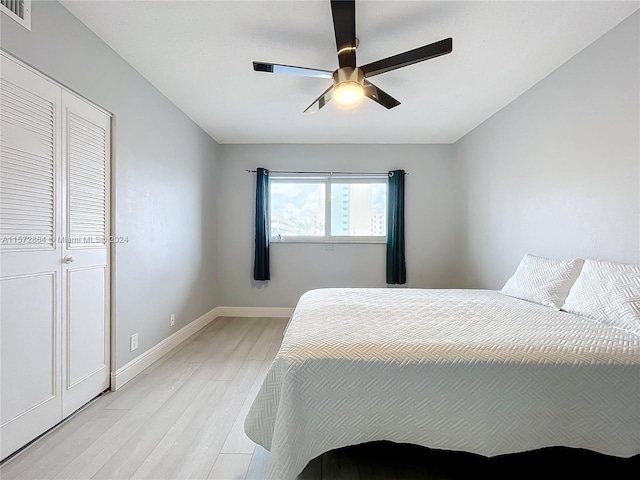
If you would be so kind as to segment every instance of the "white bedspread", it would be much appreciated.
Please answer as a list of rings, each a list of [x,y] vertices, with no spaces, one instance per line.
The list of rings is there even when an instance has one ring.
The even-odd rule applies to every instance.
[[[306,292],[299,301],[285,335],[280,350],[245,420],[245,431],[252,440],[270,450],[269,479],[294,479],[310,460],[327,451],[344,446],[380,440],[414,444],[440,449],[459,450],[492,456],[552,446],[579,447],[626,458],[640,453],[640,336],[602,323],[484,290],[352,289],[325,289]]]

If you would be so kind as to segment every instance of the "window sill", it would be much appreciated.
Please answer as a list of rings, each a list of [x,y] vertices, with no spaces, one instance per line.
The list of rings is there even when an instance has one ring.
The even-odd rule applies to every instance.
[[[379,239],[371,240],[361,239],[345,240],[341,239],[337,240],[316,239],[312,240],[308,239],[290,239],[276,240],[272,239],[269,245],[282,244],[352,244],[384,245],[386,245],[386,239],[378,240]]]

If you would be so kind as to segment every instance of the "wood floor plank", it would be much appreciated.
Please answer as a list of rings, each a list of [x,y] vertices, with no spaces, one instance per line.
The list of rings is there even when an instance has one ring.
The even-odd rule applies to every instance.
[[[23,452],[2,467],[0,478],[7,480],[51,478],[64,469],[71,458],[78,456],[88,448],[96,439],[96,433],[107,429],[125,415],[126,411],[122,410],[106,410],[93,405],[93,409],[81,412],[43,438],[39,439],[33,447]]]
[[[112,404],[117,401],[122,397],[129,397],[133,395],[136,390],[146,390],[146,386],[142,386],[139,384],[149,381],[149,377],[145,374],[139,374],[115,391],[106,391],[99,400],[100,408],[105,409],[111,408]],[[122,409],[126,410],[128,408],[114,408],[117,409]]]
[[[205,329],[199,332],[195,335],[193,341],[189,343],[188,347],[180,350],[171,361],[176,362],[188,362],[201,363],[202,355],[201,358],[197,358],[200,352],[210,347],[211,339],[215,337],[220,336],[219,333],[227,328],[226,319],[223,319],[219,322],[215,322],[211,329]]]
[[[226,356],[223,367],[217,371],[211,378],[211,380],[232,380],[247,358],[249,354],[262,334],[265,326],[253,321],[240,339],[240,341],[235,344],[235,348]]]
[[[267,323],[266,327],[262,334],[252,349],[247,355],[247,359],[252,360],[264,360],[269,352],[270,347],[274,340],[279,334],[281,331],[281,319],[266,319]]]
[[[211,339],[212,348],[205,348],[212,351],[207,352],[208,361],[198,364],[199,368],[159,410],[155,416],[148,421],[144,428],[135,433],[102,467],[93,478],[97,480],[113,478],[129,478],[137,472],[167,434],[184,415],[188,405],[202,400],[202,391],[208,388],[212,388],[216,391],[225,392],[227,385],[212,385],[208,379],[219,369],[225,365],[227,353],[220,348],[221,343]],[[197,342],[193,342],[183,348],[193,353],[200,354],[204,348]],[[186,363],[192,363],[193,356],[188,354],[178,358],[174,358],[172,362],[178,362],[182,360]],[[233,330],[238,334],[251,328],[252,323],[248,322],[249,327]],[[215,331],[220,334],[226,327]],[[210,395],[212,391],[204,394],[204,396]],[[222,341],[223,334],[217,340]],[[137,474],[144,475],[144,470]],[[179,423],[177,430],[181,428]],[[206,407],[202,404],[201,409]]]
[[[102,467],[92,478],[96,480],[108,480],[112,478],[130,478],[141,465],[175,423],[184,413],[187,406],[194,402],[208,385],[207,381],[217,364],[197,364],[201,365],[158,410],[145,424],[144,427],[135,432]]]
[[[239,412],[226,440],[221,451],[223,453],[239,453],[248,454],[253,452],[256,444],[248,438],[244,431],[244,422],[247,414],[268,372],[275,353],[273,345],[275,338],[271,338],[271,344],[267,344],[261,369],[248,393],[240,411]],[[261,340],[266,343],[268,338],[262,338]]]
[[[222,401],[231,382],[209,381],[201,393],[185,411],[178,421],[170,429],[131,477],[133,479],[151,479],[158,480],[171,478],[172,471],[186,453],[192,443],[211,415],[218,407]]]
[[[190,355],[186,357],[185,361],[196,362],[202,362],[206,361],[211,353],[220,350],[233,351],[249,330],[257,328],[262,330],[255,319],[243,319],[239,321],[232,319],[225,319],[223,327],[217,330],[203,332],[196,341],[191,349]]]
[[[116,391],[109,394],[115,397],[103,408],[130,410],[138,405],[148,397],[150,391],[163,387],[166,378],[175,374],[176,371],[184,368],[184,363],[177,361],[165,362],[156,370],[154,375],[138,375],[133,379],[141,379],[136,383],[129,382]],[[196,366],[193,371],[197,370]]]
[[[188,361],[199,363],[193,356],[194,352],[198,350],[198,346],[208,345],[212,337],[215,338],[216,332],[224,328],[231,320],[227,317],[218,317],[205,327],[174,348],[172,351],[158,360],[141,372],[143,374],[148,374],[154,371],[158,368],[170,362],[176,364]]]
[[[216,327],[222,319],[221,317],[215,319],[208,325],[186,339],[164,356],[153,363],[140,373],[144,375],[147,375],[153,372],[158,368],[168,362],[180,363],[182,360],[181,356],[186,355],[184,347],[198,340],[203,332]]]
[[[159,387],[162,383],[163,379],[167,377],[178,368],[178,364],[163,364],[157,371],[155,375],[137,375],[134,379],[123,386],[115,392],[110,392],[107,396],[108,402],[102,407],[108,409],[129,410],[137,405],[147,397],[149,392]],[[138,380],[133,383],[133,380]]]
[[[216,410],[212,412],[206,423],[199,432],[172,474],[172,478],[189,479],[199,479],[207,477],[224,443],[242,405],[262,366],[262,362],[252,361],[247,361],[241,367],[232,381],[222,401]]]
[[[251,455],[239,454],[220,454],[217,458],[207,478],[210,480],[245,480],[247,470],[251,460]]]
[[[219,369],[224,363],[224,357],[221,352],[226,346],[226,338],[239,333],[236,327],[232,333],[223,335],[219,333],[224,331],[229,324],[225,317],[220,322],[216,322],[213,328],[202,330],[199,336],[208,339],[203,344],[200,339],[184,344],[177,348],[176,353],[160,364],[154,369],[155,375],[146,375],[144,379],[131,386],[131,390],[125,395],[121,394],[121,390],[129,388],[129,382],[113,394],[120,394],[122,398],[111,402],[106,408],[117,409],[131,409],[147,396],[150,389],[155,388],[168,374],[181,366],[184,362],[197,363],[193,361],[198,358],[209,363],[217,363]],[[211,375],[218,369],[211,369]],[[241,332],[249,329],[248,325]],[[202,354],[203,349],[207,352]]]
[[[177,369],[184,368],[185,358],[191,355],[194,348],[192,342],[186,342],[177,347],[167,358],[162,361],[155,362],[152,366],[156,365],[153,371],[154,375],[148,374],[140,374],[116,391],[108,394],[109,401],[104,408],[115,409],[124,409],[128,410],[136,406],[147,397],[150,391],[159,387],[164,383],[164,379]]]
[[[263,480],[267,478],[267,472],[269,453],[266,449],[258,445],[256,445],[249,465],[246,473],[245,480]]]
[[[161,380],[156,388],[148,392],[148,396],[134,407],[127,411],[121,418],[105,431],[85,450],[79,455],[71,460],[61,472],[53,477],[57,479],[79,479],[90,478],[98,472],[102,467],[118,450],[124,444],[146,423],[195,371],[199,368],[201,364],[183,363],[180,367]]]
[[[268,371],[268,366],[263,366],[245,400],[233,424],[222,448],[221,453],[234,453],[251,454],[255,447],[255,443],[248,438],[244,432],[244,422],[247,414],[257,394]]]

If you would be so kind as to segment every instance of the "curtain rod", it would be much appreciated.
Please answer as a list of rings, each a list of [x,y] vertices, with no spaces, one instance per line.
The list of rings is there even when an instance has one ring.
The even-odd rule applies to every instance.
[[[270,173],[279,174],[311,174],[334,175],[374,175],[379,176],[386,175],[393,176],[393,172],[363,172],[341,171],[288,171],[266,170]],[[247,173],[255,173],[258,171],[256,170],[245,169]],[[405,172],[405,176],[409,173]]]

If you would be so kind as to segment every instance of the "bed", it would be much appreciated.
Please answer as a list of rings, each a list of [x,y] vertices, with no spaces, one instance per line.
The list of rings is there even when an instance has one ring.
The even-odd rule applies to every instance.
[[[640,334],[566,312],[511,297],[489,290],[364,289],[322,289],[309,291],[300,298],[286,332],[281,347],[246,417],[245,431],[250,438],[270,451],[268,477],[279,480],[295,478],[313,458],[332,449],[380,440],[493,456],[555,446],[583,448],[614,456],[630,457],[640,453]]]

